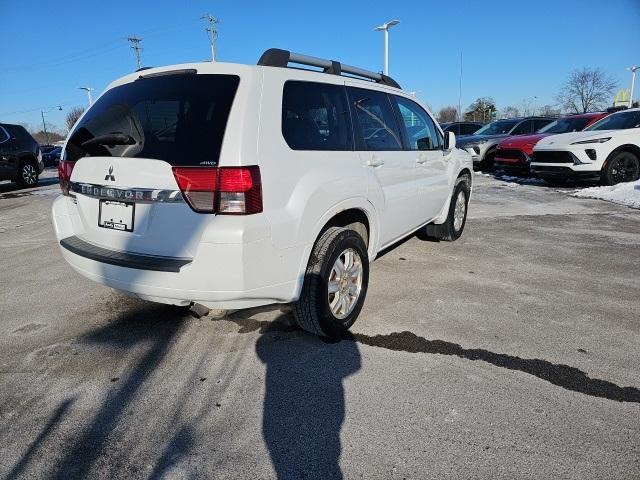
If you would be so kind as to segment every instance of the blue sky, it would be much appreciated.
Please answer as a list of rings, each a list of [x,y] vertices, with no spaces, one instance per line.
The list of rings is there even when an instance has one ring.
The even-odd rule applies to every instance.
[[[110,81],[135,69],[135,61],[125,37],[134,33],[143,38],[143,63],[152,66],[209,59],[209,47],[201,15],[207,11],[220,18],[218,51],[219,60],[253,64],[267,47],[278,47],[332,59],[374,70],[382,70],[382,34],[372,27],[395,17],[402,23],[391,30],[390,74],[407,90],[414,91],[434,108],[457,104],[460,51],[464,51],[463,108],[479,96],[493,96],[499,106],[520,105],[537,97],[537,106],[554,103],[553,97],[572,68],[600,67],[618,81],[620,88],[629,88],[630,75],[624,68],[640,62],[640,0],[539,0],[535,2],[455,0],[391,1],[256,1],[250,0],[120,1],[28,1],[0,0],[2,63],[0,70],[0,121],[24,122],[36,127],[41,122],[40,110],[62,104],[64,110],[47,112],[47,124],[62,129],[67,108],[86,104],[86,94],[76,88],[86,84],[101,92]]]

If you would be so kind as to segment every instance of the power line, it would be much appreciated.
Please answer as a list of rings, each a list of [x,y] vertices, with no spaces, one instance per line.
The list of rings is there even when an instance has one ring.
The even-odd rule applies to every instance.
[[[220,21],[211,15],[212,14],[207,13],[200,18],[206,20],[207,24],[206,31],[210,41],[211,53],[211,61],[214,62],[216,61],[217,47],[217,42],[218,32],[216,26]]]
[[[134,35],[127,38],[127,39],[130,44],[133,51],[136,57],[137,67],[138,71],[141,67],[142,69],[141,54],[143,48],[140,46],[142,39]]]

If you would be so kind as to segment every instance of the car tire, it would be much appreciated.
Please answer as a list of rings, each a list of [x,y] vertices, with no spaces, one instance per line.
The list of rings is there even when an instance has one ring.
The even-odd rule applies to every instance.
[[[299,300],[292,305],[295,320],[302,329],[319,336],[339,338],[353,325],[361,310],[365,299],[368,285],[369,263],[365,242],[357,232],[349,228],[331,227],[323,233],[314,245],[305,274],[303,286]]]
[[[29,188],[36,187],[39,182],[39,175],[37,165],[31,160],[26,160],[21,162],[17,180],[18,185],[23,188]]]
[[[637,156],[630,152],[624,151],[616,153],[609,158],[601,174],[601,183],[604,185],[614,185],[618,183],[636,181],[640,176],[640,160]]]
[[[466,222],[470,192],[470,178],[464,175],[456,179],[446,221],[442,224],[430,224],[425,227],[425,232],[426,236],[437,240],[446,241],[455,241],[462,235]]]
[[[480,161],[478,165],[480,170],[483,172],[493,172],[496,170],[495,157],[496,152],[495,148],[488,151],[482,161]]]

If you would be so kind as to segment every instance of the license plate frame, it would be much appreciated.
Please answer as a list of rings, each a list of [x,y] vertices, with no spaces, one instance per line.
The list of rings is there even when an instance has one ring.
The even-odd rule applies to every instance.
[[[101,199],[99,202],[98,227],[119,231],[133,232],[134,228],[135,210],[135,203]]]

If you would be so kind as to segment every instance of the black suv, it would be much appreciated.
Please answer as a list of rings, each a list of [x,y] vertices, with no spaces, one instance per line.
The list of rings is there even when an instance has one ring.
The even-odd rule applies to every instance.
[[[0,123],[0,180],[13,180],[23,187],[33,187],[37,185],[39,175],[44,169],[39,145],[23,126],[17,125]]]

